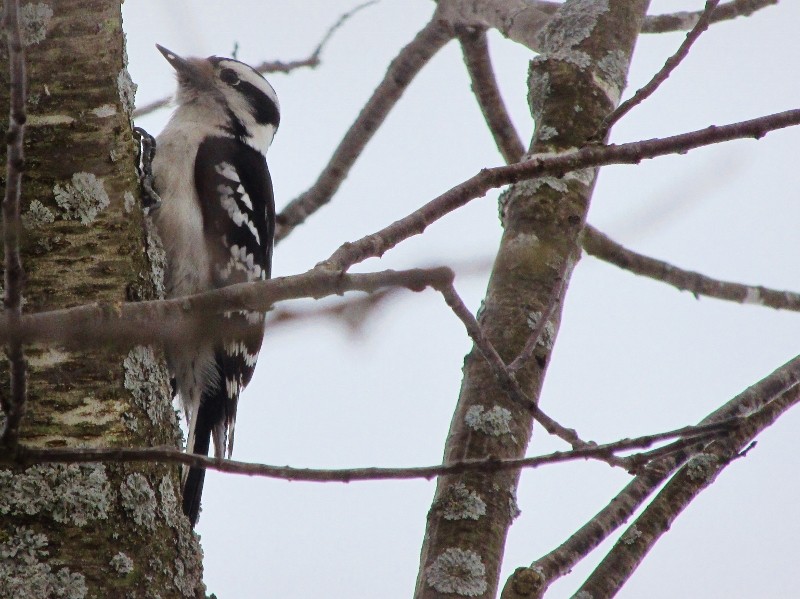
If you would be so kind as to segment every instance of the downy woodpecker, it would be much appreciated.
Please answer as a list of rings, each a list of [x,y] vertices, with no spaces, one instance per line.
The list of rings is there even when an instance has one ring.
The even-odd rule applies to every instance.
[[[177,73],[176,109],[162,133],[157,138],[152,164],[152,188],[161,200],[151,213],[167,254],[167,270],[165,279],[167,298],[181,297],[238,283],[270,278],[275,221],[275,211],[272,184],[265,157],[280,121],[278,98],[273,88],[256,70],[236,60],[213,56],[205,59],[181,57],[160,46],[156,46]],[[188,423],[187,451],[207,456],[212,437],[216,457],[231,457],[238,398],[252,376],[263,336],[264,314],[242,311],[212,317],[238,324],[244,334],[187,346],[176,340],[165,344],[168,366]],[[194,527],[198,519],[205,469],[191,467],[183,476],[183,510]]]

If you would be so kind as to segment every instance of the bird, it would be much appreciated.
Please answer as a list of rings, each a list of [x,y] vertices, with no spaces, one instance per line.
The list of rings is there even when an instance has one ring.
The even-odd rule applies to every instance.
[[[274,193],[266,155],[280,123],[280,108],[275,89],[257,70],[238,60],[223,57],[185,58],[159,45],[155,46],[174,69],[177,80],[174,112],[149,153],[153,207],[149,212],[166,253],[165,294],[167,298],[181,297],[245,282],[265,280],[271,276],[275,223]],[[264,313],[252,311],[230,311],[206,316],[210,330],[218,326],[230,332],[222,338],[199,341],[172,339],[165,343],[165,354],[173,385],[188,424],[187,452],[207,456],[213,439],[215,457],[231,457],[239,396],[253,375],[264,332]],[[190,466],[182,475],[182,508],[193,528],[197,524],[206,469]]]

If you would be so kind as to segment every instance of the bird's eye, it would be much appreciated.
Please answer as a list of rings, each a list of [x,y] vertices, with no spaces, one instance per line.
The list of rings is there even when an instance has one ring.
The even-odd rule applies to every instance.
[[[238,76],[234,70],[227,68],[223,68],[220,73],[220,79],[224,82],[230,85],[234,86],[238,84],[240,80]]]

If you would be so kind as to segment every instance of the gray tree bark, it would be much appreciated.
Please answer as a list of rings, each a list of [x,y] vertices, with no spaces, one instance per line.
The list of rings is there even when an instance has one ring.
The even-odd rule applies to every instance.
[[[158,245],[145,231],[138,196],[130,118],[135,88],[127,73],[119,0],[61,0],[51,3],[33,3],[21,7],[29,84],[22,205],[23,229],[22,250],[26,274],[23,311],[38,311],[103,301],[111,311],[120,302],[157,297],[163,273]],[[43,465],[0,470],[0,597],[203,597],[200,548],[179,507],[179,468],[152,464]],[[24,445],[40,447],[180,445],[180,435],[162,357],[150,348],[111,347],[91,352],[71,347],[33,347],[27,347],[29,394],[20,439]],[[7,115],[9,98],[8,56],[3,52],[0,68],[0,106]],[[8,368],[0,366],[0,393],[8,393]]]
[[[648,7],[648,0],[567,0],[539,34],[536,47],[543,52],[531,61],[529,76],[529,103],[537,125],[529,152],[533,154],[557,152],[583,146],[597,131],[606,115],[616,107],[623,89],[631,55]],[[584,225],[597,172],[592,169],[559,178],[543,178],[517,184],[501,196],[501,215],[504,231],[479,319],[485,333],[507,364],[519,355],[539,318],[565,289],[578,255],[578,236]],[[517,512],[515,496],[519,472],[504,472],[496,474],[471,473],[440,478],[428,518],[415,597],[429,599],[458,596],[495,597],[507,531]],[[531,412],[511,400],[497,382],[482,355],[474,348],[465,360],[462,388],[444,451],[445,462],[469,459],[523,457],[529,442],[533,423]],[[530,398],[537,401],[559,326],[561,306],[557,307],[531,360],[517,372],[517,379]]]

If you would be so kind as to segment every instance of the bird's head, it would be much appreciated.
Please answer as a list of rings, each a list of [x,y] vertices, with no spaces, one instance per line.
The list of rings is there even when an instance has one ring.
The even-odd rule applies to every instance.
[[[279,102],[274,89],[264,77],[250,66],[234,59],[214,56],[206,58],[184,58],[157,44],[158,49],[175,70],[178,82],[176,100],[179,106],[196,104],[201,109],[214,113],[207,116],[212,117],[231,133],[264,154],[271,143],[280,121]]]

